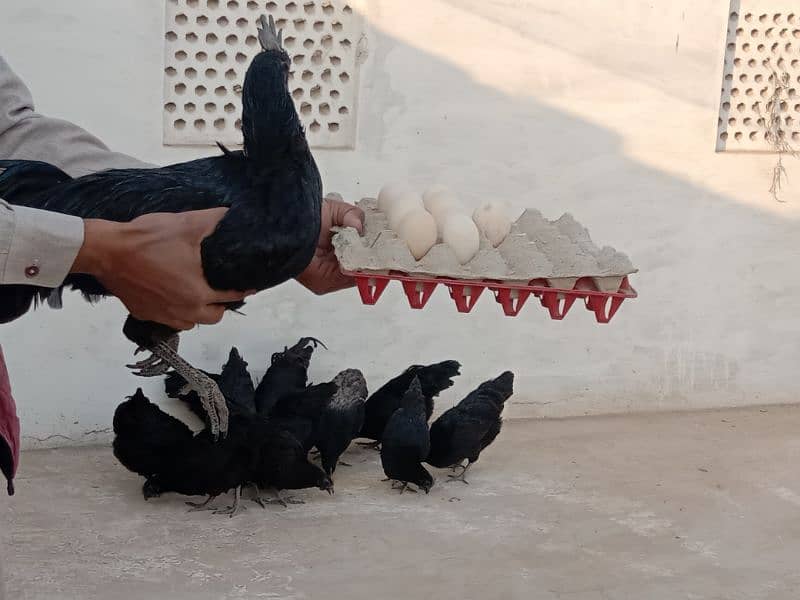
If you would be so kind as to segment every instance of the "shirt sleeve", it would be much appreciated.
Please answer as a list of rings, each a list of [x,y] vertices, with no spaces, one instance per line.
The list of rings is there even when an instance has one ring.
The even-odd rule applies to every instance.
[[[57,213],[24,207],[14,206],[0,200],[0,284],[27,284],[45,287],[58,287],[67,276],[82,245],[84,237],[84,227],[82,219]]]

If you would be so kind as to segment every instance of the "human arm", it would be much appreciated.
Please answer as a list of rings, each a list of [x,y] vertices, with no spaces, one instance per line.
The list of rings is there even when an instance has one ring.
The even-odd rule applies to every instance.
[[[148,215],[126,224],[95,220],[84,221],[76,217],[11,205],[0,201],[0,284],[25,284],[57,288],[69,273],[86,273],[94,276],[116,295],[138,319],[157,321],[183,330],[197,323],[212,323],[222,318],[223,308],[220,303],[240,300],[245,294],[215,291],[208,286],[202,274],[199,241],[214,229],[226,209],[217,209],[193,213]],[[0,55],[0,158],[45,161],[74,176],[111,168],[147,168],[151,165],[112,151],[96,137],[74,124],[36,113],[29,89]]]

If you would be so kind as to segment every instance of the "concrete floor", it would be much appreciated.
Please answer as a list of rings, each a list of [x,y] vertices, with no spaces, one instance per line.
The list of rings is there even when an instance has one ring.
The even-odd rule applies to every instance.
[[[376,452],[358,449],[347,456],[354,466],[339,469],[336,495],[304,492],[305,505],[264,510],[254,505],[233,519],[204,513],[187,513],[182,498],[172,496],[145,503],[139,492],[141,481],[115,463],[109,448],[28,452],[24,457],[16,497],[0,500],[8,599],[183,598],[195,600],[239,598],[312,599],[570,599],[797,599],[800,593],[800,406],[759,409],[542,421],[512,421],[470,475],[471,485],[437,483],[429,496],[393,493],[382,479]]]

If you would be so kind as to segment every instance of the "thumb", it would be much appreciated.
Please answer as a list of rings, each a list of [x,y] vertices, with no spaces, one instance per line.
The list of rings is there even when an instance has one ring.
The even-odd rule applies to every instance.
[[[339,200],[327,200],[331,211],[332,226],[349,227],[355,228],[360,234],[363,233],[364,226],[365,214],[363,210],[349,203]]]

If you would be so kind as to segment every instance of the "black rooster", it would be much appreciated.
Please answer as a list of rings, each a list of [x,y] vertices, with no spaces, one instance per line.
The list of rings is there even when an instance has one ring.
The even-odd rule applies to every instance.
[[[378,448],[381,441],[384,428],[396,409],[400,407],[404,395],[414,378],[418,378],[424,398],[426,415],[429,420],[433,412],[434,400],[440,393],[453,385],[452,379],[460,374],[460,364],[452,360],[425,366],[413,365],[385,384],[369,397],[366,403],[364,422],[359,437],[375,440],[375,443],[365,445]]]
[[[430,435],[431,448],[426,463],[441,468],[451,467],[455,469],[461,467],[461,473],[450,478],[467,483],[465,475],[469,467],[478,460],[480,453],[491,444],[500,432],[502,424],[501,416],[505,402],[513,393],[514,374],[508,370],[496,378],[485,382],[469,394],[457,405],[447,410],[431,424]],[[466,459],[467,465],[461,464]]]
[[[401,484],[401,493],[407,489],[415,491],[407,485],[413,483],[428,493],[433,484],[433,478],[421,464],[428,456],[430,448],[429,430],[427,422],[426,409],[427,400],[423,393],[419,379],[415,377],[410,384],[401,401],[401,405],[392,415],[384,429],[380,453],[383,469],[388,479]]]
[[[221,290],[265,290],[299,275],[312,259],[320,235],[322,186],[319,172],[310,151],[288,87],[290,61],[271,17],[261,18],[258,38],[263,50],[252,60],[244,80],[242,124],[244,150],[233,152],[223,148],[223,155],[155,169],[109,170],[73,179],[52,165],[31,161],[0,161],[0,197],[11,203],[79,216],[125,222],[148,213],[179,212],[218,207],[230,207],[214,232],[202,241],[201,254],[204,273],[210,287]],[[177,331],[159,324],[139,321],[129,315],[122,332],[141,349],[150,350],[152,357],[130,366],[143,376],[165,374],[170,367],[179,373],[197,393],[209,418],[213,435],[227,430],[228,409],[215,381],[179,357]],[[63,286],[55,290],[31,286],[5,286],[0,304],[0,322],[9,321],[25,313],[33,302],[47,301],[52,306],[59,306],[62,287],[70,286],[92,300],[110,293],[93,276],[70,274]]]

